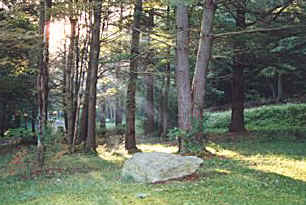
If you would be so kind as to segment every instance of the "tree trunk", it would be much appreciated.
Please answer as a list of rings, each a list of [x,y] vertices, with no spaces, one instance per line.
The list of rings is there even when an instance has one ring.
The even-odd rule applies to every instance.
[[[167,49],[168,57],[168,61],[166,66],[165,77],[163,77],[163,83],[161,99],[161,124],[160,135],[163,137],[167,136],[168,130],[168,121],[169,117],[168,108],[168,102],[170,85],[170,81],[171,63],[170,64],[171,58],[170,60],[171,52],[171,48],[169,45]],[[170,25],[171,21],[170,16],[170,6],[168,6],[167,9],[167,21],[168,31],[170,32],[171,30]]]
[[[2,109],[0,111],[0,116],[1,116],[0,118],[2,123],[0,123],[0,134],[3,138],[4,134],[5,130],[6,130],[4,121],[5,123],[6,119],[5,121],[6,110],[5,107],[6,107],[5,103],[1,103],[2,107],[1,105]]]
[[[92,36],[92,40],[90,48],[90,57],[89,64],[90,64],[89,68],[91,71],[89,76],[88,76],[90,80],[89,95],[88,108],[88,130],[87,134],[88,134],[86,142],[86,151],[96,151],[96,140],[95,136],[96,122],[96,94],[97,74],[99,62],[100,44],[100,36],[101,16],[102,2],[98,0],[96,0],[94,6],[94,22]]]
[[[45,0],[45,11],[44,16],[45,14],[44,29],[44,44],[43,59],[44,57],[43,64],[44,67],[43,72],[43,91],[42,96],[43,94],[43,104],[44,120],[44,124],[45,128],[47,127],[48,117],[48,104],[49,88],[48,83],[49,85],[49,50],[50,32],[51,14],[52,0]]]
[[[75,70],[74,57],[75,47],[76,28],[77,20],[72,17],[70,17],[71,30],[70,35],[70,42],[69,46],[67,62],[66,69],[66,83],[65,87],[66,95],[66,105],[65,109],[66,109],[68,123],[67,132],[67,136],[68,144],[70,145],[70,149],[72,148],[74,132],[74,101],[73,82],[74,84],[73,74]]]
[[[88,69],[86,78],[84,100],[81,115],[80,130],[80,134],[79,136],[81,141],[85,142],[87,138],[88,124],[88,106],[89,94],[89,90],[90,80],[88,76],[90,76],[90,69]],[[86,62],[86,61],[88,54],[88,47],[91,42],[90,38],[91,34],[91,32],[89,29],[86,34],[86,41],[84,50],[84,54],[82,54],[82,61],[81,65],[83,68],[83,66]],[[85,72],[82,74],[84,79],[85,79]]]
[[[188,43],[189,45],[188,30],[188,14],[187,7],[181,3],[177,5],[176,22],[177,26],[176,47],[176,76],[178,99],[178,120],[179,128],[183,130],[188,132],[191,128],[191,103],[190,86],[189,67],[188,56],[189,48]],[[185,152],[184,141],[179,137],[179,152]]]
[[[149,18],[147,24],[147,30],[146,39],[145,39],[148,49],[145,61],[144,63],[146,67],[146,72],[148,73],[144,76],[144,80],[146,89],[145,103],[144,107],[145,111],[145,116],[144,127],[145,135],[151,135],[154,131],[154,77],[153,73],[154,71],[152,59],[153,57],[153,52],[151,48],[151,38],[150,33],[151,35],[154,24],[154,17],[153,10],[152,8],[149,12]]]
[[[127,131],[125,141],[125,149],[129,152],[131,153],[137,151],[135,135],[135,118],[136,104],[135,100],[136,88],[137,72],[139,56],[139,50],[140,30],[139,32],[140,26],[140,22],[142,10],[142,0],[136,0],[136,2],[134,8],[132,33],[131,50],[131,54],[129,74],[129,79],[127,91],[127,118]]]
[[[281,100],[283,96],[282,97],[283,93],[283,88],[282,77],[282,73],[280,72],[278,72],[277,88],[277,96],[276,101],[278,104]]]
[[[40,56],[39,61],[39,72],[37,85],[38,87],[38,94],[39,116],[39,132],[37,140],[37,156],[39,167],[42,168],[44,164],[44,147],[43,143],[44,137],[44,131],[47,126],[47,119],[48,111],[47,113],[48,97],[48,73],[49,53],[49,49],[50,27],[50,18],[51,0],[40,0],[40,33],[42,38],[42,47]]]
[[[106,117],[105,119],[106,113],[106,106],[105,106],[106,104],[104,99],[101,103],[100,107],[101,111],[100,122],[100,127],[105,129],[106,127]]]
[[[234,43],[234,65],[232,73],[232,104],[231,123],[229,129],[232,132],[241,132],[245,131],[244,122],[244,68],[246,65],[246,57],[242,50],[245,49],[244,42],[240,40],[236,40]],[[240,30],[244,30],[246,28],[245,17],[246,0],[243,0],[241,4],[242,6],[237,9],[236,27]]]
[[[269,86],[272,94],[272,99],[275,100],[276,98],[276,92],[274,86],[274,82],[272,81],[273,82],[269,82]]]
[[[36,132],[35,125],[36,114],[37,114],[35,110],[36,108],[36,106],[34,106],[32,107],[31,120],[31,129],[34,134]]]
[[[145,122],[144,120],[145,135],[151,135],[154,131],[154,81],[153,74],[151,73],[145,76],[146,93],[145,100],[145,108],[144,106],[145,112]],[[151,72],[153,71],[148,71]]]
[[[121,125],[122,125],[122,111],[121,98],[120,100],[121,96],[119,94],[116,96],[116,100],[115,105],[116,106],[115,111],[115,126],[117,127]]]
[[[206,81],[206,74],[211,56],[212,48],[213,34],[212,36],[213,21],[216,7],[214,0],[204,0],[204,7],[202,21],[202,26],[199,45],[197,56],[196,65],[193,79],[192,88],[192,95],[193,99],[192,110],[192,116],[194,120],[202,120],[203,118],[204,99],[205,95]]]
[[[88,129],[88,109],[89,93],[89,89],[90,81],[89,77],[90,73],[90,70],[88,70],[86,80],[86,85],[84,99],[82,110],[81,121],[80,138],[82,141],[86,142]]]
[[[123,112],[121,100],[122,96],[120,92],[118,92],[116,96],[115,109],[115,126],[117,127],[121,125],[122,125],[123,116]],[[120,1],[120,15],[119,28],[120,32],[122,32],[123,18],[123,3],[124,2]],[[118,66],[116,67],[116,71],[115,73],[116,79],[119,85],[119,78],[120,66]],[[123,49],[121,40],[119,43],[119,47],[122,49]]]
[[[170,73],[171,71],[170,58],[169,61],[167,64],[166,76],[164,89],[163,89],[162,93],[163,99],[163,103],[162,108],[163,112],[162,125],[162,136],[166,136],[168,132],[169,111],[168,107],[170,83]]]

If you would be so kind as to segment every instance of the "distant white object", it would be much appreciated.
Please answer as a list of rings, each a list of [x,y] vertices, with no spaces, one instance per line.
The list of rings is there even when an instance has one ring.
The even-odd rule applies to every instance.
[[[183,156],[172,154],[156,152],[151,152],[147,153],[138,153],[134,154],[132,158],[126,161],[123,167],[122,174],[122,178],[132,179],[137,182],[144,183],[153,183],[165,181],[172,179],[176,179],[193,174],[200,166],[203,162],[203,160],[197,157],[193,156]]]
[[[57,131],[62,128],[60,128],[61,126],[64,131],[65,129],[65,124],[63,120],[56,120],[54,124],[54,127],[56,131]]]

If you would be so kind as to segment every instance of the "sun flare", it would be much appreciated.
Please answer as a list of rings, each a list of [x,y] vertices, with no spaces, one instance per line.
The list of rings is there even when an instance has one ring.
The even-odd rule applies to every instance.
[[[51,21],[50,28],[50,48],[49,46],[50,52],[51,54],[55,54],[55,53],[63,48],[65,41],[69,35],[70,33],[70,24],[63,20],[56,20],[52,22]]]

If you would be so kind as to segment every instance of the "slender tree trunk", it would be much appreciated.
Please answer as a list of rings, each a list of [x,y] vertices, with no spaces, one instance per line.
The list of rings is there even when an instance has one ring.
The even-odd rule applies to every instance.
[[[34,134],[36,132],[35,125],[36,114],[37,114],[35,110],[36,108],[36,106],[34,106],[32,107],[31,120],[31,129]]]
[[[37,144],[37,151],[38,163],[41,169],[44,164],[44,147],[43,143],[44,137],[44,131],[47,126],[47,117],[48,111],[47,113],[48,97],[48,73],[49,53],[49,49],[50,27],[50,16],[51,0],[40,0],[40,33],[43,38],[42,41],[42,51],[39,60],[39,72],[37,85],[38,87],[38,94],[39,116],[39,132]]]
[[[122,125],[123,116],[123,112],[121,100],[122,96],[120,92],[116,95],[115,110],[116,114],[115,115],[115,126],[117,127],[121,125]],[[124,2],[120,1],[120,23],[119,27],[120,33],[122,32],[123,16],[124,7],[123,9],[123,3]],[[117,66],[116,69],[116,73],[115,73],[118,84],[119,82],[119,78],[120,66]],[[121,49],[123,49],[122,44],[121,40],[119,45]]]
[[[127,94],[127,131],[125,141],[125,146],[126,150],[131,153],[137,151],[135,135],[135,118],[136,104],[135,100],[136,88],[137,72],[139,56],[139,51],[140,31],[139,33],[140,26],[140,22],[142,10],[142,0],[136,0],[135,6],[134,8],[132,33],[131,50],[130,68],[129,73],[129,78]]]
[[[86,142],[87,137],[88,125],[88,109],[89,91],[90,80],[89,78],[91,70],[89,69],[87,70],[85,90],[83,105],[81,114],[80,131],[80,140],[84,142]],[[91,30],[87,30],[86,37],[86,41],[84,50],[84,54],[82,56],[82,62],[81,66],[84,67],[82,66],[86,63],[85,59],[87,59],[88,55],[88,45],[91,44],[91,40],[90,38],[91,34]],[[89,23],[87,18],[85,18],[86,23]],[[85,73],[83,74],[84,76],[85,74]],[[84,77],[85,80],[85,75]]]
[[[70,17],[71,30],[70,35],[70,42],[69,46],[67,62],[66,69],[66,98],[66,109],[68,124],[67,132],[67,136],[68,144],[70,145],[70,149],[72,148],[74,132],[74,100],[73,83],[74,79],[73,78],[73,74],[75,70],[74,56],[75,48],[76,27],[77,21],[74,17]]]
[[[90,70],[88,70],[86,80],[86,85],[84,99],[83,105],[81,118],[81,122],[80,137],[82,141],[86,142],[88,129],[88,110],[89,92],[89,88],[90,80],[88,76],[90,75]]]
[[[244,122],[244,69],[246,62],[246,57],[242,50],[244,49],[244,42],[240,40],[236,40],[234,43],[234,65],[232,73],[232,104],[231,123],[229,129],[232,132],[240,132],[245,131]],[[246,28],[245,17],[246,0],[241,1],[241,7],[237,8],[237,14],[236,25],[239,30],[243,30]]]
[[[44,57],[43,64],[44,67],[43,72],[43,92],[42,94],[43,98],[43,105],[44,119],[44,123],[43,123],[46,129],[47,125],[48,119],[48,104],[49,88],[48,83],[49,85],[49,50],[50,32],[51,14],[52,0],[45,0],[45,9],[44,34],[44,44],[43,59]]]
[[[273,82],[269,82],[269,86],[272,94],[272,99],[275,100],[276,96],[275,88],[274,87],[274,83]]]
[[[106,128],[106,118],[105,120],[106,112],[106,104],[104,99],[101,103],[100,107],[101,111],[100,122],[100,127],[102,128]]]
[[[177,29],[176,44],[176,79],[177,83],[178,103],[178,118],[179,128],[183,130],[188,132],[191,128],[191,102],[190,87],[189,66],[188,57],[189,47],[188,28],[188,11],[186,6],[182,3],[177,5],[176,18]],[[183,139],[179,139],[179,152],[186,152]]]
[[[152,65],[153,64],[152,60],[153,56],[153,52],[151,48],[151,38],[150,33],[151,35],[154,24],[154,12],[152,8],[149,12],[149,17],[147,25],[147,30],[146,40],[148,48],[148,52],[146,56],[145,62],[146,70],[147,73],[144,78],[146,88],[145,105],[145,122],[144,120],[145,135],[151,135],[154,131],[154,74],[153,76],[154,69]]]
[[[283,88],[282,77],[282,73],[280,72],[278,72],[277,88],[277,96],[276,101],[278,104],[281,100],[283,96],[282,97],[283,93]]]
[[[94,22],[92,35],[92,39],[90,49],[90,64],[89,68],[91,71],[89,76],[88,76],[90,80],[89,95],[88,108],[88,130],[87,134],[88,134],[86,142],[86,151],[96,151],[96,136],[95,138],[96,130],[96,95],[97,73],[98,69],[99,61],[98,63],[99,58],[100,48],[100,34],[101,20],[101,16],[102,2],[98,0],[96,0],[94,5]]]
[[[162,106],[163,115],[162,120],[162,136],[166,136],[168,132],[168,124],[169,114],[168,103],[170,84],[170,73],[171,71],[170,58],[169,61],[167,64],[166,74],[165,83],[164,87],[162,91],[163,100],[162,103],[163,103]],[[170,47],[169,49],[169,56],[170,54]]]
[[[121,125],[122,125],[122,107],[120,98],[121,98],[120,94],[119,93],[116,97],[115,107],[116,105],[115,112],[115,126],[117,127]]]
[[[163,79],[164,82],[163,82],[161,102],[162,103],[161,106],[161,136],[165,137],[167,135],[168,131],[168,120],[169,118],[168,107],[170,83],[171,62],[170,64],[171,58],[170,60],[171,52],[171,48],[169,45],[167,53],[168,55],[168,61],[166,67],[165,76]],[[169,33],[171,31],[170,24],[170,6],[168,6],[167,9],[167,23]]]
[[[205,95],[206,81],[206,72],[207,72],[210,59],[212,50],[212,45],[213,37],[212,33],[213,21],[216,7],[214,0],[204,0],[204,7],[202,21],[202,26],[199,45],[195,70],[193,79],[192,88],[193,105],[192,106],[192,116],[194,120],[202,120],[203,118],[204,99]]]
[[[0,115],[1,117],[0,118],[2,123],[0,123],[0,134],[3,138],[4,135],[5,129],[4,121],[5,123],[5,117],[6,111],[5,107],[6,107],[5,103],[0,103],[2,106],[1,105]]]
[[[145,106],[145,122],[144,120],[145,135],[149,135],[153,133],[154,131],[154,81],[153,74],[151,73],[146,75],[145,78],[146,89]],[[150,71],[148,72],[153,72],[151,71]]]

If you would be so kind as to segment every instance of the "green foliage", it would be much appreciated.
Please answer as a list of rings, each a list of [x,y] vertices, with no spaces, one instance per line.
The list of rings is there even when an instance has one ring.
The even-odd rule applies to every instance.
[[[202,120],[193,120],[192,123],[192,129],[188,131],[186,131],[176,127],[170,129],[167,135],[170,139],[170,140],[174,140],[180,138],[181,138],[183,143],[184,143],[184,148],[188,151],[186,152],[194,153],[198,153],[202,152],[205,145],[206,136],[207,128],[207,117]]]
[[[12,128],[8,129],[4,134],[4,137],[9,138],[22,138],[26,140],[33,140],[34,135],[35,137],[35,133],[33,133],[30,129],[20,128]]]
[[[261,106],[262,107],[247,109],[245,111],[245,123],[246,127],[249,131],[253,131],[270,134],[280,134],[278,133],[287,134],[293,134],[305,130],[306,118],[306,104],[285,104],[283,105]],[[227,111],[223,112],[214,113],[209,116],[208,124],[208,128],[210,131],[218,129],[227,130],[231,117],[231,112]]]

